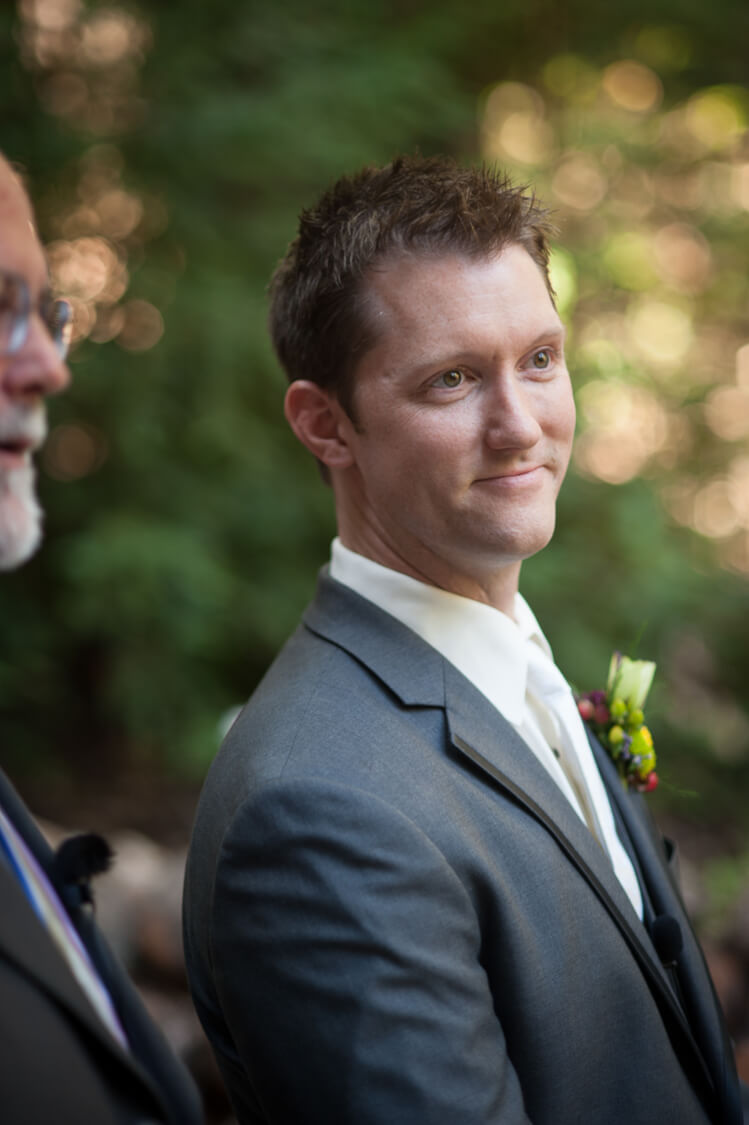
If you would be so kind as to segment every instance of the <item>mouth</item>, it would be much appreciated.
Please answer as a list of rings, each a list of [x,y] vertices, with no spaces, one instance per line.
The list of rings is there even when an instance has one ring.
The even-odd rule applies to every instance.
[[[36,447],[36,442],[27,437],[17,436],[15,437],[7,437],[0,439],[0,468],[8,471],[26,467],[29,463],[33,452]]]
[[[477,479],[474,483],[508,487],[519,486],[534,483],[540,480],[544,472],[545,465],[525,465]]]

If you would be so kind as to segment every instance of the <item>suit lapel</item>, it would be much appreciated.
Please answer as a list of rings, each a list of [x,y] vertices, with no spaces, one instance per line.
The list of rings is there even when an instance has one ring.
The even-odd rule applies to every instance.
[[[487,779],[498,785],[551,835],[605,908],[620,931],[654,994],[665,1019],[692,1058],[708,1088],[712,1085],[709,1072],[643,925],[634,913],[628,899],[615,876],[610,863],[586,826],[581,822],[549,775],[516,732],[453,667],[446,663],[446,707],[451,741],[458,751]]]
[[[321,574],[317,597],[304,615],[305,626],[343,648],[373,672],[405,705],[444,707],[450,740],[463,767],[471,769],[487,783],[499,788],[536,820],[554,839],[605,908],[642,971],[686,1069],[706,1104],[713,1103],[715,1096],[711,1072],[685,1018],[641,921],[637,918],[604,853],[525,742],[487,700],[455,667],[403,624],[345,586],[329,578],[325,570]]]
[[[121,1049],[107,1032],[77,983],[57,947],[38,918],[15,876],[4,863],[0,868],[0,899],[3,904],[3,920],[0,929],[0,950],[5,958],[17,965],[23,973],[34,978],[42,989],[64,1005],[89,1031],[113,1046],[121,1054]]]
[[[58,879],[54,867],[54,853],[6,776],[0,770],[0,803],[56,890],[95,967],[109,991],[128,1037],[131,1050],[124,1050],[106,1028],[77,983],[57,946],[38,918],[14,874],[4,863],[0,865],[0,900],[3,904],[3,916],[0,928],[0,953],[38,983],[39,987],[65,1008],[78,1023],[103,1046],[128,1070],[130,1083],[135,1080],[145,1084],[162,1110],[167,1107],[160,1089],[150,1075],[158,1072],[157,1064],[165,1052],[160,1040],[152,1034],[148,1018],[124,975],[105,950],[93,920]],[[147,1069],[139,1060],[139,1056],[148,1060]],[[144,1042],[150,1051],[143,1049]]]
[[[321,571],[316,596],[303,615],[304,626],[343,649],[374,673],[403,704],[415,706],[444,706],[444,658],[409,628],[365,598],[328,576],[326,567]]]
[[[585,867],[601,885],[619,913],[631,919],[632,929],[640,925],[604,851],[532,750],[510,724],[458,670],[445,662],[445,706],[450,740],[463,756],[495,783],[500,782],[531,815],[550,829],[577,867]]]

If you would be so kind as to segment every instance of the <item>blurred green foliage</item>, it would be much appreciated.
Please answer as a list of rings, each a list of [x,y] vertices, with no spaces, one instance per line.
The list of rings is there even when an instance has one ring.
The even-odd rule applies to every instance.
[[[561,497],[557,538],[524,570],[524,590],[547,629],[559,662],[582,690],[603,686],[613,647],[660,663],[651,709],[663,784],[657,799],[696,820],[727,821],[741,834],[749,788],[748,646],[749,492],[749,381],[740,350],[749,338],[749,148],[744,80],[749,11],[740,0],[703,4],[656,0],[603,9],[591,1],[457,4],[456,0],[256,2],[24,0],[0,9],[0,147],[24,167],[57,284],[75,298],[79,340],[72,357],[75,385],[51,410],[53,429],[40,466],[40,491],[48,514],[46,546],[29,565],[0,582],[0,687],[4,760],[13,770],[115,777],[124,767],[202,775],[215,750],[221,716],[246,697],[300,616],[334,529],[331,496],[281,418],[283,383],[265,333],[265,285],[294,230],[298,211],[340,172],[408,150],[499,160],[551,202],[562,227],[554,277],[571,330],[570,366],[580,393],[580,454]]]

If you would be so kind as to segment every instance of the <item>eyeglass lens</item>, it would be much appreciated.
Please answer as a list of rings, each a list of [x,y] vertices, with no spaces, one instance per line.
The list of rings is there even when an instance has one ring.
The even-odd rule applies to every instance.
[[[31,303],[28,287],[24,279],[14,274],[0,270],[0,355],[9,355],[17,351],[25,343],[31,312]],[[72,332],[72,309],[67,301],[54,299],[49,295],[43,295],[38,306],[39,315],[51,337],[61,358],[67,354]]]

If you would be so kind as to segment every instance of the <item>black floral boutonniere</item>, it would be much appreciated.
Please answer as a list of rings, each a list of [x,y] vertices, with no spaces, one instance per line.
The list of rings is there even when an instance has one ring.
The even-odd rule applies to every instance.
[[[612,656],[606,690],[585,693],[577,698],[580,715],[590,726],[612,758],[622,779],[631,787],[641,792],[651,792],[657,785],[656,760],[651,733],[645,724],[643,709],[652,681],[656,665],[651,661],[632,660],[617,652]]]

